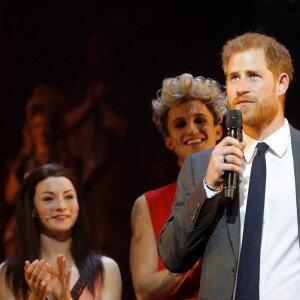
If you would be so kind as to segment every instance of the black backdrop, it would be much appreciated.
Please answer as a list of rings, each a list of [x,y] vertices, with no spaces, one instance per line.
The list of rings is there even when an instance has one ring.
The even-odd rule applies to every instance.
[[[1,166],[4,171],[4,161],[17,152],[22,145],[21,130],[24,120],[24,106],[33,87],[38,83],[49,82],[56,84],[63,89],[75,77],[83,72],[86,63],[84,59],[87,40],[94,33],[107,36],[110,44],[110,56],[109,67],[119,86],[119,90],[125,100],[121,108],[122,112],[130,121],[131,129],[127,144],[128,158],[135,167],[127,171],[132,178],[133,184],[127,187],[131,190],[121,199],[127,203],[122,205],[122,217],[119,222],[125,222],[127,228],[123,237],[123,249],[115,249],[113,245],[106,249],[107,255],[113,256],[121,266],[124,283],[124,299],[133,299],[133,295],[128,267],[129,226],[130,210],[136,197],[148,189],[155,188],[174,180],[177,172],[175,157],[165,150],[162,141],[151,120],[150,100],[154,98],[163,78],[187,72],[213,78],[224,84],[225,80],[222,72],[220,53],[225,40],[248,31],[258,31],[275,37],[290,50],[294,63],[295,77],[288,91],[286,103],[286,117],[296,128],[300,128],[300,120],[298,113],[300,106],[296,88],[300,80],[300,51],[299,34],[300,4],[296,0],[208,1],[186,1],[137,1],[83,1],[76,3],[61,3],[53,1],[14,1],[0,2],[1,16],[0,27],[0,94],[2,155]],[[169,165],[169,171],[161,170],[162,162]],[[1,213],[5,216],[5,206],[1,200]],[[3,171],[0,176],[3,184],[7,174]],[[148,176],[152,170],[154,175]],[[5,218],[2,215],[1,224]],[[111,205],[118,206],[118,202]]]

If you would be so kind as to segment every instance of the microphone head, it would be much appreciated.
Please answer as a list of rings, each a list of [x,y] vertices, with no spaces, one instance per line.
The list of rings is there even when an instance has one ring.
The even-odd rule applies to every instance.
[[[242,126],[242,114],[240,110],[236,110],[232,109],[227,111],[225,119],[226,128],[241,128]]]

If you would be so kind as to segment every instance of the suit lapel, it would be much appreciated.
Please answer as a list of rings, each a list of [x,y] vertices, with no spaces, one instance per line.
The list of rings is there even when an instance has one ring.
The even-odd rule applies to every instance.
[[[291,138],[294,166],[295,179],[296,193],[297,211],[298,225],[298,231],[300,234],[300,132],[296,130],[291,126],[290,125],[291,133]]]
[[[227,227],[228,233],[230,240],[234,256],[237,258],[238,256],[239,251],[240,235],[240,228],[239,207],[239,185],[238,183],[236,198],[233,204],[228,206],[225,213]]]
[[[239,210],[239,201],[237,200],[233,205],[232,209],[232,213],[236,215],[233,217],[228,217],[227,215],[227,223],[226,221],[229,236],[231,243],[232,248],[234,256],[237,257],[238,257],[239,250],[240,230],[240,221],[239,214],[234,212],[234,211]]]

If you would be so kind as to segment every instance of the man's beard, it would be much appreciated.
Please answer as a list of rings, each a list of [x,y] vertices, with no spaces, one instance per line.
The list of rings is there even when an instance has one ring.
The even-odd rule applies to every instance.
[[[264,123],[269,122],[274,119],[278,111],[279,107],[279,102],[275,92],[274,88],[270,96],[263,98],[259,100],[255,97],[243,97],[237,98],[232,102],[234,103],[231,108],[236,109],[236,103],[244,98],[253,102],[253,103],[248,106],[242,107],[244,106],[238,106],[242,113],[243,120],[243,124],[251,127],[258,126]]]

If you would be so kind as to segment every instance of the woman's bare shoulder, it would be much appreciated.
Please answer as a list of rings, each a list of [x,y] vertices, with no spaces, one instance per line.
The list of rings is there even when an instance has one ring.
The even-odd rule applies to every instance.
[[[114,259],[111,258],[106,256],[102,256],[101,258],[103,265],[105,271],[109,270],[116,271],[120,272],[119,267],[117,263]]]
[[[7,284],[6,279],[6,265],[4,261],[0,266],[0,300],[11,300],[15,299],[11,290]]]
[[[115,260],[111,258],[106,256],[102,256],[102,261],[104,269],[104,279],[102,293],[102,299],[106,300],[117,299],[121,299],[122,287],[122,283],[120,270],[118,265]]]

